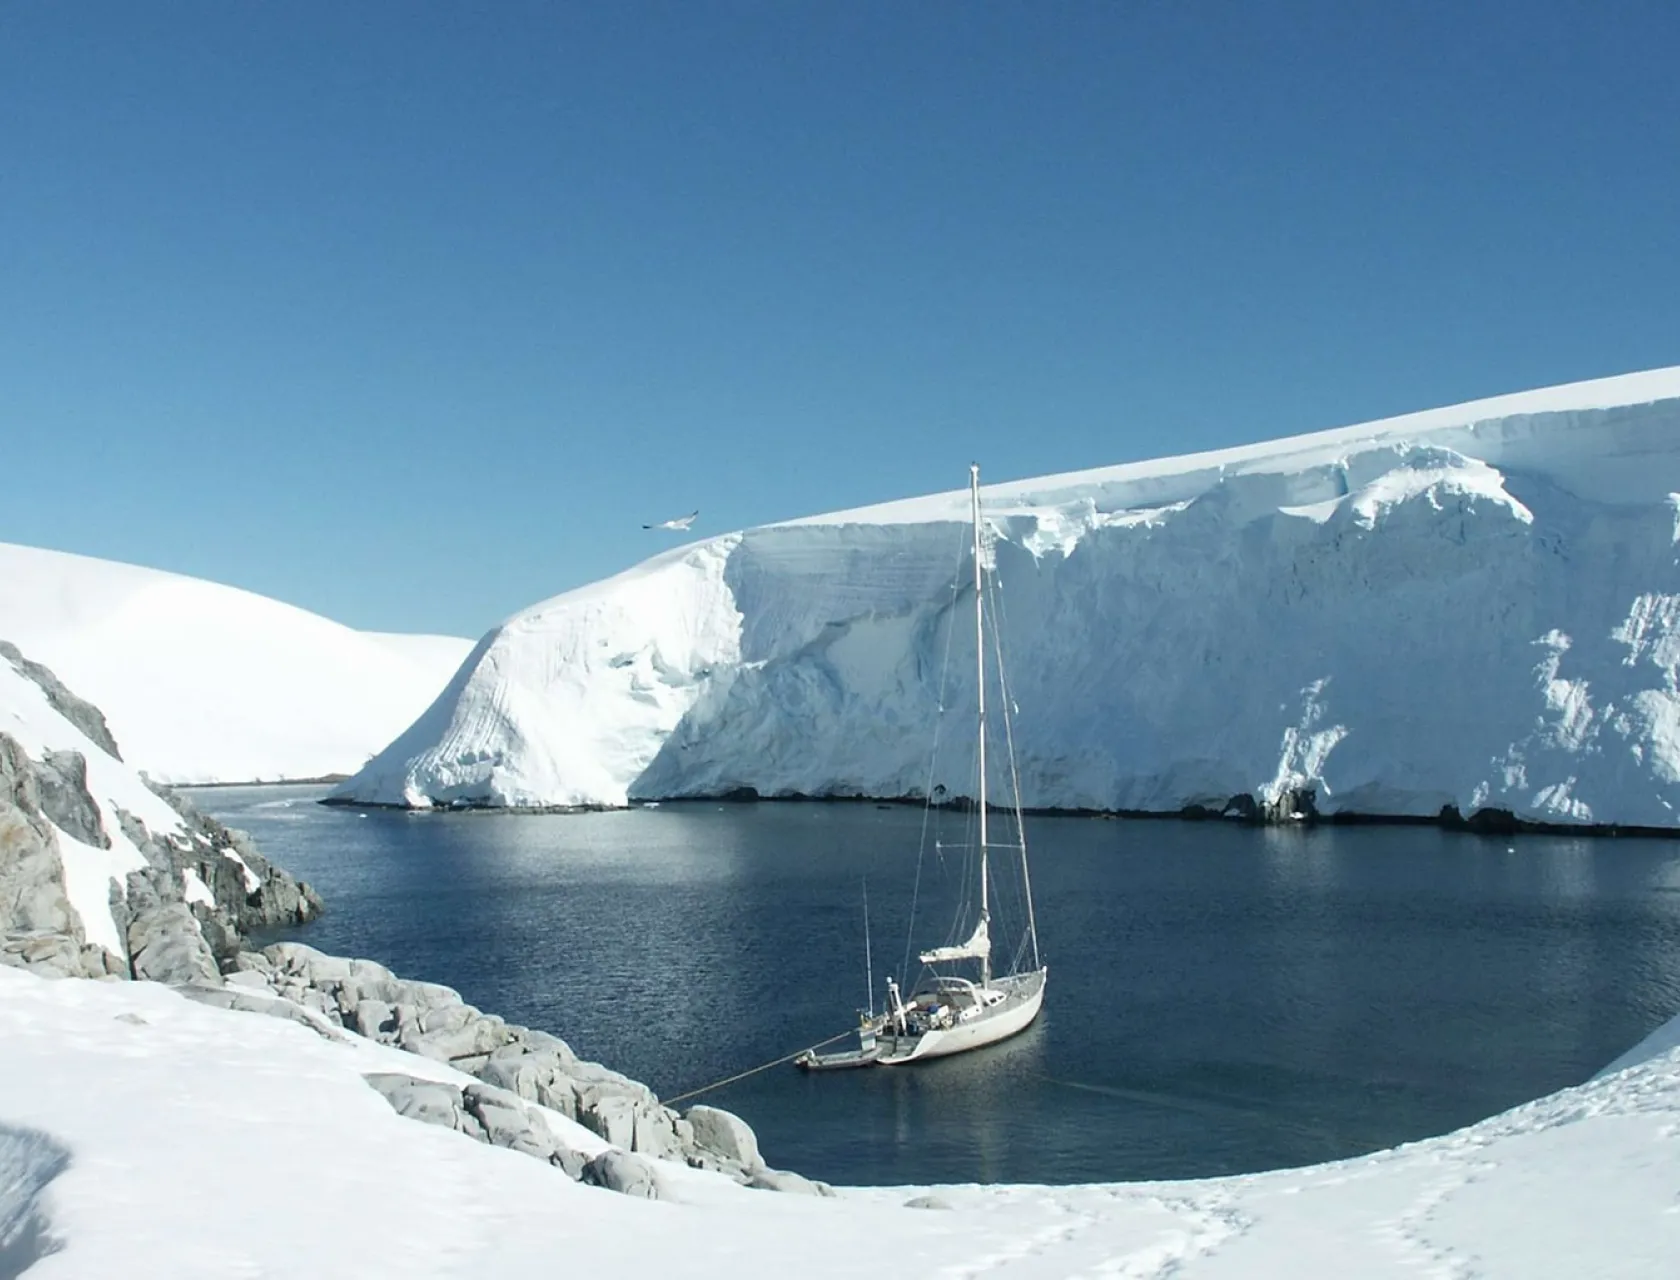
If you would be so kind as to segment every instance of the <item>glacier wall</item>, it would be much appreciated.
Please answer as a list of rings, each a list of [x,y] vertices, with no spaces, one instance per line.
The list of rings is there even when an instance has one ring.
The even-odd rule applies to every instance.
[[[1422,816],[1499,807],[1532,821],[1674,826],[1680,795],[1680,368],[1521,394],[1235,450],[992,486],[982,494],[1003,585],[1001,639],[1009,665],[1024,798],[1032,806],[1165,811],[1312,788],[1320,811]],[[973,766],[967,736],[974,699],[966,494],[960,491],[741,532],[691,545],[516,615],[485,637],[431,709],[336,794],[347,801],[390,804],[597,805],[752,789],[762,795],[918,795],[934,784],[965,795]],[[948,736],[937,775],[927,764],[935,730]]]

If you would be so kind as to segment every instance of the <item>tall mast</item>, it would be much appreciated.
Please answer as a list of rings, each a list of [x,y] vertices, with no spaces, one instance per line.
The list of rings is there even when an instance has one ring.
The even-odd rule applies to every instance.
[[[975,583],[975,611],[978,717],[977,732],[978,785],[981,923],[989,922],[987,849],[988,833],[985,722],[986,717],[983,621],[983,603],[984,589],[978,464],[971,464],[971,498]],[[988,941],[988,952],[981,957],[982,988],[989,985],[991,971]]]

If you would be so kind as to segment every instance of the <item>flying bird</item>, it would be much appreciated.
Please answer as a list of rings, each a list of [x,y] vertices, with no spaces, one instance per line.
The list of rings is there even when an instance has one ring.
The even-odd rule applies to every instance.
[[[651,529],[675,531],[688,531],[700,512],[697,510],[685,516],[657,523],[643,524],[642,529]]]

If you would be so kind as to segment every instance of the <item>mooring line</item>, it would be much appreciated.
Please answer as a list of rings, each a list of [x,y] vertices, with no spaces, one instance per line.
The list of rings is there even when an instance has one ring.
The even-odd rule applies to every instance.
[[[848,1030],[810,1046],[696,1089],[660,1101],[663,1105],[668,1106],[711,1091],[792,1060],[807,1052],[822,1048],[852,1035],[854,1031]]]

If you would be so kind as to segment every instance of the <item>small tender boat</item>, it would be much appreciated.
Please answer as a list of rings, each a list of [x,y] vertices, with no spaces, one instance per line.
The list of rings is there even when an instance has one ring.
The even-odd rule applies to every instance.
[[[855,1049],[823,1054],[809,1048],[794,1059],[795,1065],[806,1071],[830,1071],[854,1069],[876,1065],[880,1054],[880,1046],[876,1033],[877,1022],[870,1015],[864,1015],[859,1030],[859,1046]]]

